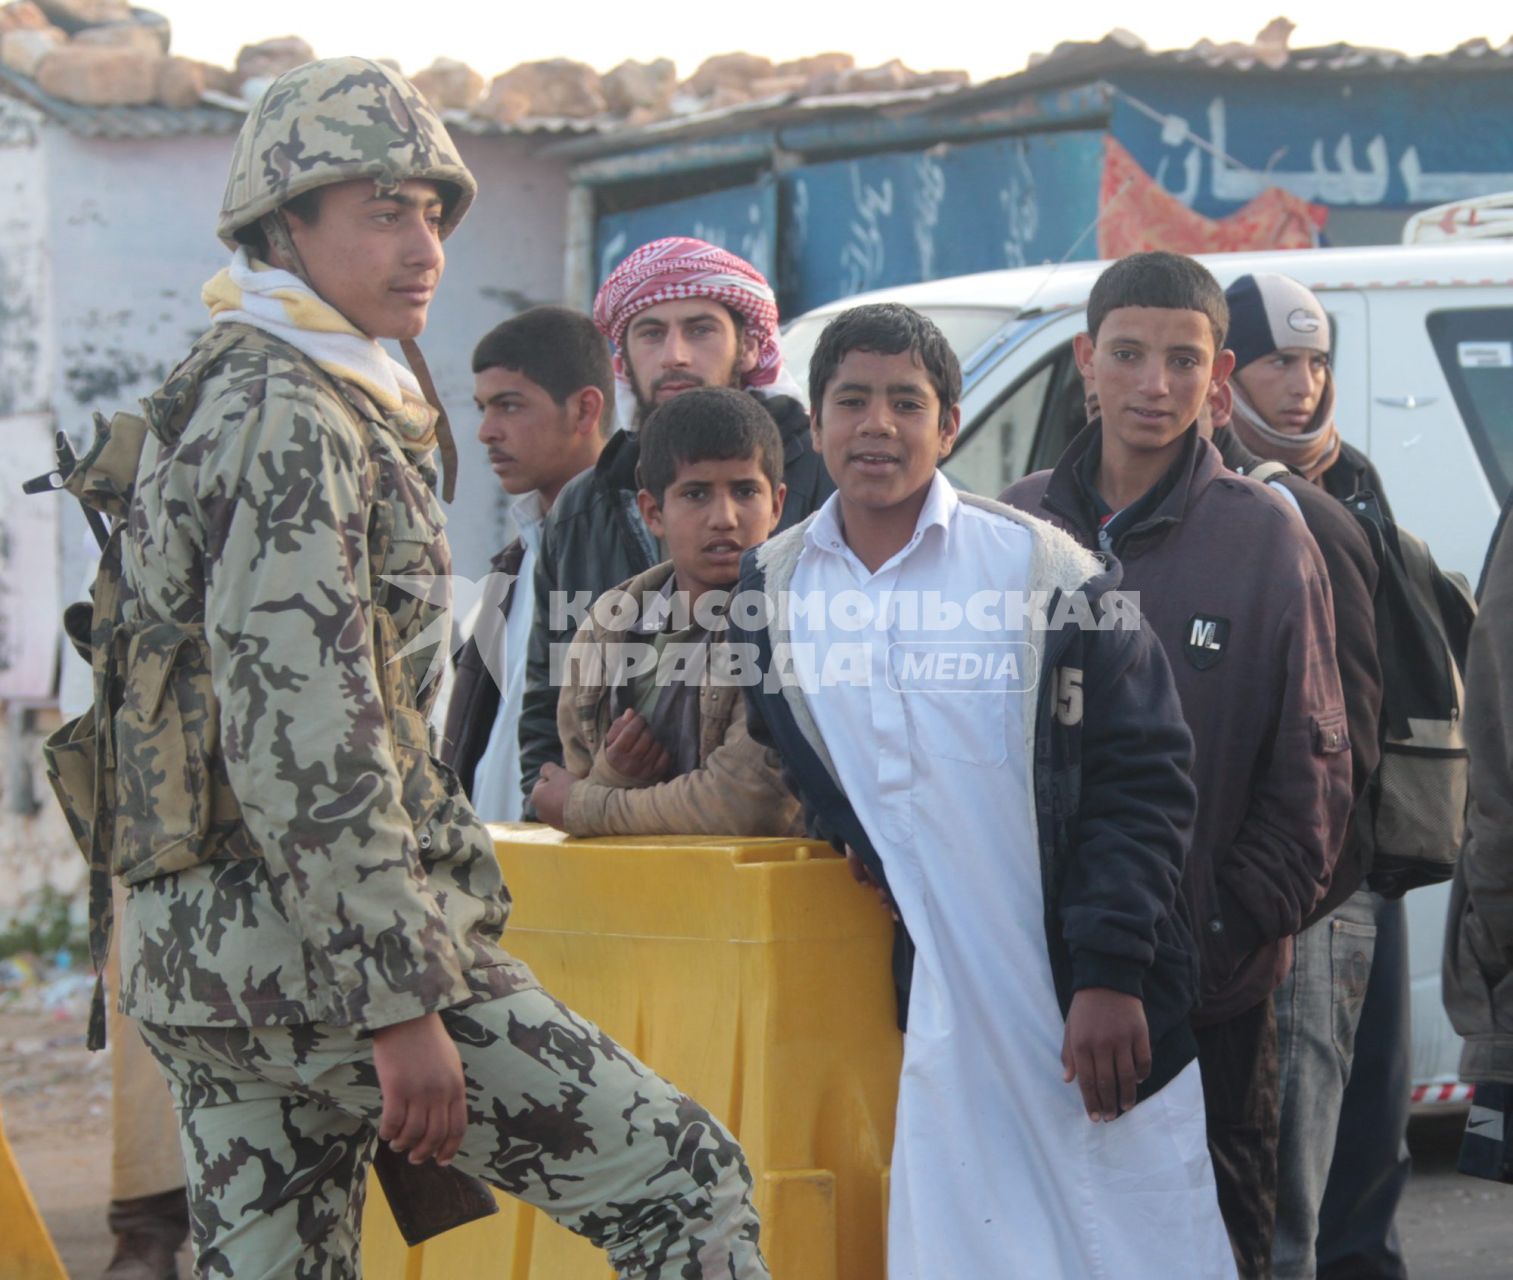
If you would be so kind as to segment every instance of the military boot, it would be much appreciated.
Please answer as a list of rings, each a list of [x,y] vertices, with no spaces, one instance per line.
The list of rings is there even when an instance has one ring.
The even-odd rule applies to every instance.
[[[177,1280],[176,1254],[188,1237],[189,1219],[186,1189],[182,1187],[151,1196],[111,1202],[108,1213],[108,1225],[116,1237],[116,1251],[101,1280]]]

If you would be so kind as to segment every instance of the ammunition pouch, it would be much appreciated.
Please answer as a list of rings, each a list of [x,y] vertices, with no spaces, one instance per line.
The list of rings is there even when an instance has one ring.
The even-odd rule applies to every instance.
[[[108,421],[99,413],[95,414],[96,435],[88,452],[78,461],[64,481],[63,487],[75,496],[85,506],[112,520],[123,520],[127,517],[134,488],[137,468],[149,429],[147,421],[141,415],[118,411]]]
[[[126,639],[121,704],[114,718],[115,771],[114,786],[115,818],[110,872],[129,886],[218,858],[251,856],[250,842],[242,834],[240,807],[227,779],[220,753],[220,716],[210,674],[210,657],[202,626],[162,622],[147,626]]]
[[[96,787],[97,772],[96,761],[98,742],[94,715],[92,710],[69,721],[45,739],[42,748],[46,773],[75,840],[84,858],[89,859],[92,833],[99,809]]]
[[[46,740],[43,750],[48,776],[78,844],[87,860],[103,854],[107,871],[129,885],[216,859],[253,856],[249,842],[240,832],[241,809],[226,777],[219,749],[219,714],[210,676],[208,651],[201,627],[159,622],[128,636],[123,630],[116,635],[110,681],[119,687],[120,699],[103,742],[94,709],[67,723]],[[98,855],[93,847],[96,825],[100,823]]]

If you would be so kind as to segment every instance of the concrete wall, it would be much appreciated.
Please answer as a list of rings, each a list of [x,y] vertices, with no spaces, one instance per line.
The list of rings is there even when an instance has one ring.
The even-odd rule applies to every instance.
[[[52,341],[49,218],[44,119],[39,112],[0,96],[0,443],[0,600],[4,637],[0,687],[46,697],[51,673],[49,630],[58,611],[58,516],[49,499],[23,497],[19,483],[44,467],[52,428],[51,383],[56,351]],[[20,702],[0,703],[0,932],[35,909],[46,887],[74,896],[83,888],[83,866],[41,772],[38,748],[42,734],[57,724],[56,713]],[[27,561],[39,535],[47,542],[41,569]]]
[[[53,708],[24,709],[13,703],[0,703],[0,934],[19,921],[33,921],[49,891],[74,900],[73,916],[82,923],[85,915],[84,896],[87,889],[86,865],[55,801],[41,765],[40,747],[44,738],[61,724],[61,715]]]
[[[457,437],[461,465],[456,499],[448,513],[448,530],[457,573],[474,578],[486,572],[488,559],[514,535],[508,530],[504,500],[476,437],[478,417],[472,395],[471,351],[487,330],[534,304],[562,302],[568,183],[563,165],[537,154],[539,148],[526,138],[461,136],[459,140],[463,158],[479,182],[479,197],[460,229],[447,241],[447,270],[421,343]]]
[[[41,114],[20,102],[0,96],[0,422],[14,415],[41,411],[46,407],[51,350],[40,338],[48,328],[47,243],[47,203]]]

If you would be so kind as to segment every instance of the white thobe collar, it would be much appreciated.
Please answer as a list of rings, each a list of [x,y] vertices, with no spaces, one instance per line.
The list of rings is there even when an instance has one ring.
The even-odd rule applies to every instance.
[[[547,512],[539,491],[531,490],[516,496],[510,503],[508,511],[525,546],[532,551],[537,550]]]
[[[939,526],[942,540],[948,539],[951,522],[960,504],[955,488],[937,468],[916,523],[914,533],[906,544],[876,571],[880,574],[911,553],[922,541],[929,529]],[[874,574],[865,567],[846,542],[841,516],[840,495],[838,490],[828,498],[805,532],[805,545],[821,553],[838,556],[856,567],[864,576],[870,577]]]

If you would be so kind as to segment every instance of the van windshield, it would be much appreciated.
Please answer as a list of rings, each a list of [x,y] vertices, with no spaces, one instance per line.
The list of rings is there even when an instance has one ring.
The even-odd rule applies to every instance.
[[[1430,313],[1426,324],[1437,355],[1486,474],[1499,503],[1505,502],[1513,483],[1513,424],[1509,411],[1513,403],[1513,307],[1489,307]]]
[[[1014,308],[928,306],[918,308],[938,325],[960,361],[965,365],[973,354],[1015,315]],[[806,391],[809,362],[821,331],[836,313],[829,313],[803,316],[787,327],[779,337],[786,368]]]

